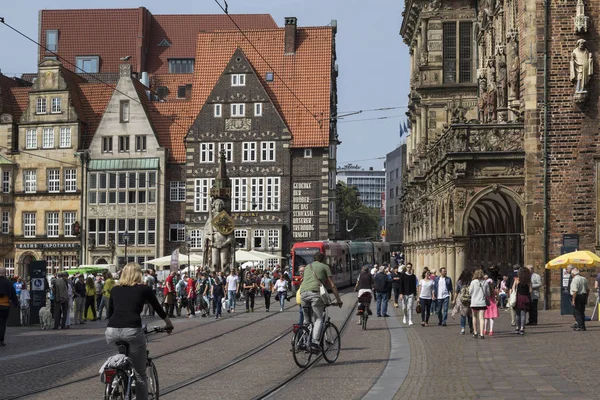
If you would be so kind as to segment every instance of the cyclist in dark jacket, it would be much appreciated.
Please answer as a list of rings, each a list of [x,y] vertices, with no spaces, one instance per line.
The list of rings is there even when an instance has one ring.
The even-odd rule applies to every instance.
[[[390,317],[387,313],[388,299],[388,295],[391,284],[391,282],[387,274],[385,274],[385,267],[381,266],[378,272],[375,276],[374,283],[376,295],[376,309],[378,317]]]

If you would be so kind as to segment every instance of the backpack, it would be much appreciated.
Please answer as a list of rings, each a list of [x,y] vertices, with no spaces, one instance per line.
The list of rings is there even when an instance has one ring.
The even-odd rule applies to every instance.
[[[462,304],[467,306],[470,305],[471,301],[471,297],[470,290],[469,286],[465,285],[461,287],[460,293]]]

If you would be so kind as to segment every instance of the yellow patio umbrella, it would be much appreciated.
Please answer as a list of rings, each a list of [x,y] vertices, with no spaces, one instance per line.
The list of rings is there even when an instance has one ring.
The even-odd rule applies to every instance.
[[[583,250],[568,253],[561,255],[548,262],[545,267],[547,269],[554,269],[565,268],[568,264],[579,265],[583,265],[596,267],[600,266],[600,258],[594,253],[590,251]]]

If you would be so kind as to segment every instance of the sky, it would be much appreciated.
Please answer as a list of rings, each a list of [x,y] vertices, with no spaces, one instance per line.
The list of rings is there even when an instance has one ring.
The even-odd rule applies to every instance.
[[[396,107],[400,108],[384,111],[367,111],[338,120],[338,133],[342,143],[338,149],[338,165],[357,164],[364,168],[383,169],[385,154],[392,151],[400,144],[399,123],[404,123],[409,90],[409,58],[408,49],[399,34],[404,0],[227,0],[229,13],[270,13],[278,25],[283,26],[285,17],[297,16],[299,26],[316,26],[329,25],[332,19],[337,19],[336,49],[339,69],[338,84],[338,115],[354,111]],[[98,8],[135,8],[144,6],[154,14],[215,14],[223,12],[213,0],[188,1],[178,0],[161,1],[155,0],[138,1],[132,0],[88,0],[84,2],[71,0],[33,0],[19,1],[3,0],[0,5],[0,17],[4,17],[7,23],[34,39],[38,38],[38,11],[43,9]],[[37,46],[0,23],[0,69],[5,75],[12,76],[27,72],[36,72]],[[372,118],[391,117],[386,119]]]

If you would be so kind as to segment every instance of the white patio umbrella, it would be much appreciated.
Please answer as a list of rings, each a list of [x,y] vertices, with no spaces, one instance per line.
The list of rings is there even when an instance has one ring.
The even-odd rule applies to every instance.
[[[144,264],[152,264],[156,266],[165,266],[170,265],[171,259],[171,255],[165,256],[144,262]],[[189,264],[201,264],[203,260],[202,255],[193,254],[189,254]],[[180,265],[184,264],[188,265],[188,255],[181,253],[179,255],[179,263]]]
[[[248,261],[265,261],[266,259],[249,251],[243,250],[237,250],[235,253],[235,261],[241,263]]]
[[[282,259],[282,257],[276,255],[254,250],[251,250],[248,252],[256,256],[262,258],[262,260],[276,259]]]

